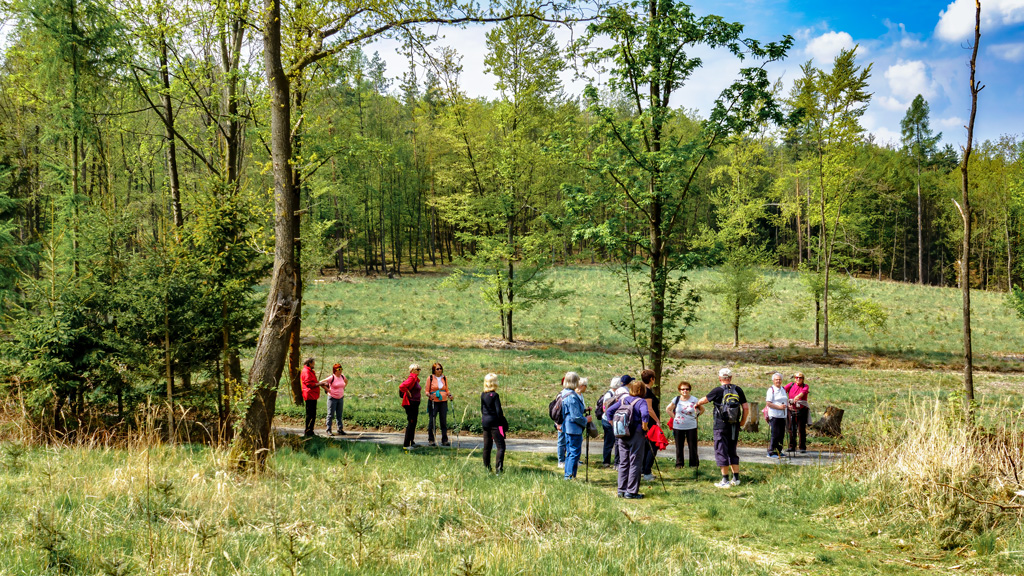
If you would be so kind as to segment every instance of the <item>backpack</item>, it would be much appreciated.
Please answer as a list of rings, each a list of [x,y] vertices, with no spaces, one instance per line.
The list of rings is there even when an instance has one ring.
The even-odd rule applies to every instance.
[[[742,405],[735,385],[729,384],[723,388],[723,395],[721,404],[715,406],[716,414],[719,420],[729,424],[736,424],[740,422],[742,417]]]
[[[562,406],[563,396],[560,391],[553,400],[549,404],[549,417],[557,424],[562,424],[563,420]]]
[[[616,411],[612,418],[612,428],[614,436],[618,438],[627,438],[631,436],[631,431],[630,429],[632,422],[633,407],[639,402],[643,400],[642,398],[636,398],[631,404],[620,404],[620,406]]]
[[[595,415],[598,419],[602,419],[605,412],[605,405],[607,401],[614,397],[614,392],[610,390],[600,397],[596,403],[595,410]]]

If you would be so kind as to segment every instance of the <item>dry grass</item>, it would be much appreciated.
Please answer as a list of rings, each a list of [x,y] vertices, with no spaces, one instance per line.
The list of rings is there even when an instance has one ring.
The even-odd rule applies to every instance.
[[[1023,568],[1024,555],[1019,551],[1024,525],[1024,417],[1019,408],[997,407],[984,414],[976,414],[974,419],[997,423],[987,430],[971,423],[971,418],[955,396],[947,400],[912,405],[905,420],[896,420],[881,412],[869,423],[864,434],[874,441],[861,443],[861,453],[835,470],[835,475],[845,482],[862,484],[870,494],[862,501],[888,524],[924,534],[945,549],[969,549],[978,554],[992,553],[1000,548]],[[1006,547],[1009,542],[1015,542],[1017,547]]]

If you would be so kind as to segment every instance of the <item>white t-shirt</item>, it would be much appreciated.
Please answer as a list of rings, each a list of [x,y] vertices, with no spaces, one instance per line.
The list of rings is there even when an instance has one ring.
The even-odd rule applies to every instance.
[[[766,396],[766,403],[773,403],[780,404],[784,406],[788,405],[788,393],[781,386],[777,388],[775,386],[771,386],[767,391]],[[769,406],[768,409],[768,416],[771,418],[786,418],[786,410],[773,408]]]
[[[699,399],[691,395],[688,399],[684,400],[679,396],[674,400],[675,404],[675,410],[672,425],[673,430],[691,430],[697,428],[697,413],[696,404]]]

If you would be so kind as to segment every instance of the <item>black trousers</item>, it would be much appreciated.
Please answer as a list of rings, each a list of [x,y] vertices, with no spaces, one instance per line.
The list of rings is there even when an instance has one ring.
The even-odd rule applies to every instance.
[[[493,428],[483,428],[483,435],[484,444],[483,451],[483,460],[486,468],[491,469],[491,457],[492,445],[497,447],[495,457],[495,472],[499,473],[503,472],[503,465],[505,449],[505,438],[500,432],[497,427]]]
[[[408,406],[404,406],[407,418],[407,425],[404,438],[403,447],[408,447],[413,444],[415,431],[418,418],[419,401],[415,402],[411,402]]]
[[[799,448],[802,452],[806,450],[806,431],[809,414],[809,408],[803,407],[795,411],[789,411],[789,450],[794,452],[797,448],[797,437],[799,437]]]
[[[684,444],[688,444],[689,448],[688,457],[690,467],[698,467],[699,463],[697,447],[697,427],[689,430],[673,430],[676,449],[676,466],[681,467],[685,465],[684,456]]]
[[[308,437],[314,436],[314,428],[316,419],[317,401],[315,398],[310,400],[305,400],[305,428],[304,435]]]
[[[448,428],[447,424],[448,402],[439,402],[427,401],[428,411],[428,440],[431,444],[435,442],[435,422],[438,416],[440,417],[441,439],[442,443],[448,443]]]
[[[643,475],[648,475],[652,474],[652,470],[658,450],[656,446],[649,440],[644,440],[645,448],[645,453],[642,462],[643,462],[642,471]],[[640,433],[643,433],[642,428]]]
[[[770,418],[769,427],[770,425],[770,443],[768,451],[769,454],[781,454],[783,449],[783,441],[785,437],[787,419],[784,417],[780,418]]]
[[[616,451],[615,437],[612,430],[612,426],[603,420],[601,420],[603,431],[603,438],[602,461],[603,464],[612,464],[613,451]]]

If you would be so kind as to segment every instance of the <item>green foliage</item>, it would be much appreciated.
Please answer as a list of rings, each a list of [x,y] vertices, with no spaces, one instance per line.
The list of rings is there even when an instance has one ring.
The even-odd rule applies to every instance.
[[[1024,320],[1024,289],[1015,286],[1012,291],[1008,293],[1006,299],[1008,307],[1015,312],[1020,319]]]
[[[734,334],[733,347],[739,346],[739,334],[741,321],[750,315],[754,307],[773,296],[774,280],[761,274],[758,268],[763,262],[765,257],[761,252],[744,249],[736,249],[730,255],[728,259],[719,269],[719,279],[708,286],[707,291],[719,297],[720,316],[732,327]]]

